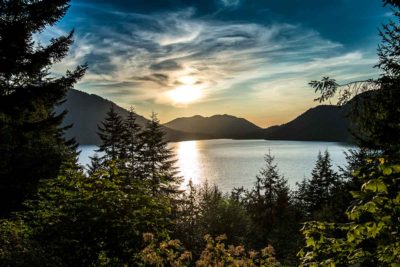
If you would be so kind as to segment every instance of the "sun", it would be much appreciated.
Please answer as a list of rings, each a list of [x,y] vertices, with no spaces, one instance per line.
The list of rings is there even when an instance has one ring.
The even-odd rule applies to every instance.
[[[195,78],[192,76],[183,76],[179,78],[178,77],[178,81],[182,83],[182,84],[189,85],[193,85],[197,82],[196,78]]]
[[[191,85],[183,85],[178,87],[173,90],[168,92],[169,97],[171,98],[174,103],[179,104],[188,104],[193,102],[201,98],[202,94],[201,89],[198,87]]]

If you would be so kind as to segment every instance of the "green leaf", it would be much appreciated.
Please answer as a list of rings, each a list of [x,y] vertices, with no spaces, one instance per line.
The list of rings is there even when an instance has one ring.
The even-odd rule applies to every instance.
[[[400,165],[395,165],[391,166],[392,169],[394,173],[400,173]]]
[[[387,187],[385,183],[382,180],[378,179],[372,179],[365,183],[362,187],[362,191],[370,191],[380,193],[378,192],[383,192],[387,193]]]
[[[355,240],[355,239],[354,235],[350,232],[347,233],[347,238],[348,242],[351,242]]]
[[[315,246],[315,242],[314,238],[310,237],[311,238],[306,239],[306,245],[307,247],[314,246]]]
[[[350,191],[351,194],[353,198],[360,198],[361,196],[361,192],[359,191]]]
[[[398,193],[396,197],[393,201],[394,201],[394,204],[400,204],[400,193]]]
[[[357,171],[354,171],[352,175],[355,177],[359,176],[360,172],[360,170],[355,170]]]
[[[391,167],[383,167],[383,174],[387,176],[391,175],[392,173],[393,172]]]

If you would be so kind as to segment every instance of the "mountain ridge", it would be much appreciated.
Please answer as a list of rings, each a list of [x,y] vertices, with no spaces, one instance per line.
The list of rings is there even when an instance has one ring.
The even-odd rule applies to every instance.
[[[264,129],[249,121],[244,118],[237,117],[227,114],[218,114],[207,117],[200,115],[196,115],[189,117],[181,117],[170,121],[162,125],[168,141],[178,141],[212,139],[257,139],[280,140],[317,141],[351,142],[351,136],[349,130],[349,121],[346,116],[348,110],[348,106],[340,107],[329,105],[319,105],[304,112],[292,120],[284,124],[272,126]],[[97,134],[97,126],[105,117],[111,105],[114,105],[116,112],[123,117],[127,117],[128,111],[112,102],[97,95],[91,94],[76,90],[70,90],[64,103],[57,107],[56,112],[60,112],[65,109],[68,111],[62,126],[73,125],[73,127],[67,130],[66,137],[71,138],[75,137],[78,142],[83,145],[92,144],[99,144],[100,140]],[[137,120],[139,124],[143,126],[148,120],[137,113]]]
[[[226,114],[217,114],[209,117],[205,117],[200,115],[196,115],[191,117],[185,117],[177,118],[167,123],[163,124],[169,128],[181,131],[193,133],[199,133],[211,135],[217,138],[234,138],[238,136],[262,130],[260,127],[252,123],[245,119]]]
[[[100,139],[97,134],[97,127],[104,119],[111,105],[113,105],[116,112],[124,118],[128,115],[128,111],[109,100],[105,99],[100,96],[94,94],[90,94],[78,90],[72,89],[68,93],[64,102],[56,108],[56,114],[66,109],[68,112],[64,119],[62,126],[72,125],[72,127],[66,131],[66,139],[75,138],[79,144],[88,145],[97,145],[100,143]],[[180,141],[198,139],[208,139],[212,137],[210,136],[194,133],[186,133],[168,128],[163,126],[168,141]],[[148,120],[148,119],[138,114],[136,117],[139,125],[144,126]]]
[[[350,126],[350,122],[347,116],[349,109],[348,105],[343,107],[332,105],[320,105],[309,109],[301,114],[291,121],[281,125],[269,127],[263,130],[264,136],[266,139],[275,140],[287,140],[310,141],[326,141],[349,142],[353,141],[349,130]]]

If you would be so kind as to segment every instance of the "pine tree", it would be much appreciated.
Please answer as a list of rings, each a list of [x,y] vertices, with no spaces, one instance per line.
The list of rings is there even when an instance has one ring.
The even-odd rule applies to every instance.
[[[128,179],[134,179],[143,178],[143,164],[142,159],[140,156],[140,151],[142,147],[142,143],[140,137],[141,129],[140,125],[136,121],[136,114],[133,108],[131,108],[127,117],[125,121],[125,125],[124,146],[126,150],[126,163],[127,173]]]
[[[263,224],[267,226],[272,226],[274,222],[278,206],[283,206],[287,205],[288,201],[289,187],[288,189],[287,180],[278,173],[277,165],[274,162],[274,157],[270,154],[266,154],[264,158],[265,162],[265,166],[260,171],[259,175],[256,176],[256,181],[255,188],[252,193],[254,197],[260,206],[264,210],[261,214],[265,213],[262,220],[264,220]]]
[[[314,168],[312,171],[312,176],[310,180],[306,182],[305,192],[303,192],[303,200],[305,203],[307,214],[311,218],[315,219],[315,215],[332,206],[330,205],[334,203],[335,188],[337,188],[339,184],[339,176],[334,170],[333,172],[330,156],[328,151],[325,151],[323,155],[320,151]]]
[[[119,161],[125,158],[124,135],[125,137],[125,126],[122,118],[115,110],[113,105],[111,105],[106,117],[102,123],[98,127],[98,134],[101,140],[101,143],[97,152],[101,152],[105,154],[102,157],[103,160],[111,161]]]
[[[152,113],[151,118],[147,123],[141,135],[142,145],[143,146],[140,152],[144,165],[143,172],[144,176],[150,181],[152,188],[154,194],[163,193],[161,194],[177,193],[179,184],[181,180],[177,175],[176,169],[174,166],[175,161],[173,158],[174,156],[172,150],[168,147],[164,132],[155,113]]]
[[[258,243],[261,244],[269,241],[271,231],[287,209],[289,204],[289,190],[286,179],[278,172],[277,166],[274,162],[274,157],[270,154],[266,154],[264,158],[265,162],[265,166],[261,169],[259,174],[256,177],[256,182],[254,188],[249,193],[246,202],[247,209],[252,219],[256,226],[255,232],[259,239]]]
[[[33,35],[42,32],[45,27],[53,25],[64,16],[69,6],[69,0],[47,0],[37,1],[8,0],[0,2],[0,197],[0,216],[4,216],[10,211],[20,209],[20,204],[27,196],[35,191],[39,179],[48,179],[56,176],[64,159],[74,157],[72,141],[67,142],[63,137],[64,129],[59,127],[66,113],[54,114],[54,108],[65,98],[66,94],[84,74],[87,66],[79,66],[73,71],[67,71],[64,76],[52,76],[50,71],[51,65],[62,60],[67,54],[69,47],[73,41],[73,31],[67,35],[52,39],[46,47],[33,41]]]
[[[88,166],[87,164],[87,169],[88,175],[92,175],[96,173],[95,172],[101,169],[103,165],[103,162],[100,156],[96,153],[91,157],[90,156],[91,162]]]

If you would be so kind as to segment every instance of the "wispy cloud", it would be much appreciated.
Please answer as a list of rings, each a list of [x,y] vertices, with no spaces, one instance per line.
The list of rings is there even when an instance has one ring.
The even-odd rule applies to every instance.
[[[84,23],[93,24],[89,33],[77,32],[76,40],[67,59],[55,67],[56,72],[84,62],[89,63],[89,70],[80,87],[113,99],[123,105],[128,105],[135,101],[145,101],[163,105],[174,105],[173,101],[168,96],[168,92],[181,85],[181,77],[191,76],[195,81],[195,85],[203,91],[203,102],[228,97],[232,90],[247,90],[250,96],[256,99],[271,99],[277,96],[283,97],[290,88],[305,88],[309,79],[318,79],[323,73],[339,75],[335,78],[351,78],[351,69],[357,68],[357,76],[366,77],[372,73],[370,68],[375,62],[375,57],[360,51],[346,51],[341,44],[324,38],[317,32],[300,25],[285,23],[272,23],[268,25],[246,22],[223,21],[212,17],[195,17],[195,9],[188,8],[180,10],[148,14],[128,13],[103,10],[96,10],[111,16],[115,23],[109,27],[106,23],[88,21]],[[240,0],[221,0],[224,6],[240,6]],[[45,37],[60,34],[60,29],[55,29],[44,33]],[[301,90],[292,90],[292,97],[300,98]]]

